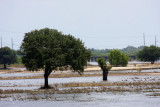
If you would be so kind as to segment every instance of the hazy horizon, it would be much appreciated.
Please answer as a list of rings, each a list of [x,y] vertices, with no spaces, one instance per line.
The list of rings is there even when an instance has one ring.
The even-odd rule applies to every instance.
[[[121,49],[130,46],[138,47],[144,45],[143,34],[145,32],[145,46],[155,45],[155,34],[157,39],[157,46],[160,46],[160,0],[131,0],[133,1],[125,0],[75,0],[44,0],[46,1],[40,0],[12,0],[14,1],[8,0],[0,0],[0,36],[3,40],[3,46],[7,46],[11,47],[11,38],[13,38],[14,45],[14,49],[18,49],[23,39],[25,33],[29,32],[35,29],[40,29],[48,27],[52,29],[56,29],[63,32],[65,34],[70,34],[77,38],[80,38],[85,44],[86,48],[105,49]]]

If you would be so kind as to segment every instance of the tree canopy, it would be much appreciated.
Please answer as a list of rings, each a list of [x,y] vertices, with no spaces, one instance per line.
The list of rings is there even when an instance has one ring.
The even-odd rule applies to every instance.
[[[44,69],[45,73],[44,75],[45,79],[45,86],[43,87],[47,88],[49,87],[48,82],[48,77],[52,71],[62,67],[67,68],[73,69],[73,70],[78,72],[81,73],[84,71],[84,66],[87,65],[87,60],[89,60],[90,56],[90,51],[88,51],[80,39],[77,39],[75,38],[71,35],[67,35],[63,34],[57,30],[55,29],[43,28],[45,29],[31,31],[31,32],[26,33],[22,44],[21,46],[21,50],[23,53],[22,61],[28,70],[33,71],[35,71],[39,69]]]
[[[4,69],[6,69],[6,64],[12,64],[16,62],[17,62],[16,52],[8,47],[4,47],[0,48],[0,64],[4,64]]]
[[[141,50],[145,47],[143,46],[137,47],[137,48],[133,46],[127,46],[126,48],[120,49],[119,50],[127,55],[135,55]],[[98,49],[90,48],[89,51],[91,51],[93,57],[94,56],[109,56],[109,54],[111,50],[112,49]]]
[[[153,64],[155,61],[159,59],[160,55],[160,48],[153,45],[149,46],[151,47],[145,46],[143,50],[139,51],[138,56],[138,58],[142,61],[149,61]]]
[[[123,54],[125,53],[120,52],[120,50],[111,50],[109,56],[109,63],[113,66],[127,66],[128,62],[128,58],[127,55]]]

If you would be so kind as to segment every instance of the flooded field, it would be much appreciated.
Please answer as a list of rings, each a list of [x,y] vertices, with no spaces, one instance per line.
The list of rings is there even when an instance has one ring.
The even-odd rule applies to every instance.
[[[160,105],[160,101],[159,103],[160,96],[151,96],[149,95],[154,93],[147,93],[149,92],[144,93],[126,92],[118,92],[114,93],[110,92],[104,92],[102,93],[95,93],[85,94],[87,93],[81,94],[63,94],[55,95],[57,94],[41,95],[34,95],[33,99],[31,95],[30,96],[30,100],[28,97],[25,101],[19,100],[11,101],[13,100],[5,101],[0,101],[0,106],[3,107],[29,107],[27,106],[32,107],[53,107],[54,104],[54,107],[75,107],[91,107],[89,106],[96,107],[105,107],[103,106],[112,107],[159,107]],[[39,99],[36,99],[35,96],[38,96]],[[26,95],[23,95],[24,98],[26,98]]]
[[[25,87],[31,86],[29,87],[35,86],[35,84],[38,86],[40,86],[44,84],[44,79],[42,78],[40,79],[26,79],[10,80],[0,80],[0,89],[4,88],[2,87],[7,87],[7,88],[11,87],[11,89],[14,85],[14,88],[20,86],[27,86]],[[155,75],[151,76],[109,76],[108,78],[108,82],[107,80],[108,84],[110,82],[139,82],[137,81],[151,82],[156,81],[154,82],[160,81],[160,75]],[[78,83],[91,82],[89,83],[96,82],[102,82],[103,84],[102,77],[98,76],[99,77],[78,77],[62,78],[49,78],[49,83],[51,84],[70,83]]]
[[[142,70],[141,73],[145,72],[149,73],[153,73],[155,75],[125,75],[127,73],[139,72],[135,70],[121,71],[110,71],[113,73],[122,73],[123,75],[108,76],[108,81],[102,81],[102,76],[82,77],[78,77],[56,78],[49,78],[49,84],[54,88],[45,90],[39,88],[45,83],[43,78],[36,79],[38,78],[34,78],[38,76],[43,76],[43,73],[8,73],[0,74],[0,107],[22,107],[20,106],[26,107],[30,106],[31,107],[45,107],[43,106],[52,107],[66,107],[73,107],[77,106],[90,107],[90,106],[97,107],[109,106],[110,107],[138,107],[156,107],[160,106],[160,80],[159,69],[154,69],[150,70]],[[84,75],[92,73],[93,74],[99,73],[100,74],[103,72],[99,71],[93,71],[91,72],[85,72]],[[32,77],[32,79],[23,79],[23,77]],[[66,74],[71,74],[74,72],[69,72]],[[15,79],[9,79],[15,77]],[[2,79],[5,78],[5,80]]]

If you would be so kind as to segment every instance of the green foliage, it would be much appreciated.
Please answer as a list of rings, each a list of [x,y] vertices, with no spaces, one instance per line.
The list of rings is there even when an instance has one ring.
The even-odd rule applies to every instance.
[[[16,52],[8,47],[4,47],[0,48],[0,64],[4,64],[4,68],[6,68],[6,64],[12,64],[16,62],[17,62]]]
[[[119,50],[122,52],[126,54],[127,55],[135,55],[141,50],[145,47],[143,46],[141,46],[137,48],[132,46],[129,46],[127,47]],[[102,50],[98,49],[91,48],[91,49],[88,50],[91,51],[93,57],[94,56],[108,56],[111,50],[112,49],[100,49]]]
[[[16,54],[19,56],[23,55],[23,52],[19,49],[20,50],[16,50]]]
[[[23,58],[19,57],[17,59],[17,64],[22,64],[22,59]]]
[[[26,33],[22,44],[21,47],[21,51],[23,55],[22,60],[27,69],[32,71],[40,69],[46,69],[51,71],[57,69],[57,67],[61,67],[66,66],[71,67],[74,71],[78,71],[80,73],[84,71],[84,67],[87,63],[87,61],[90,57],[90,51],[87,50],[81,40],[79,39],[74,38],[72,35],[65,35],[58,31],[54,29],[44,28],[46,29],[36,30],[32,31],[28,33]]]
[[[97,49],[92,48],[87,50],[91,51],[93,57],[94,56],[108,56],[108,55],[110,51],[110,49],[101,49],[103,50]]]
[[[137,48],[132,46],[128,46],[128,47],[121,49],[120,51],[128,55],[135,55],[141,50],[145,47],[143,46],[141,46]]]
[[[121,53],[121,61],[120,65],[124,67],[127,66],[128,62],[128,58],[127,55],[126,55],[123,53]]]
[[[149,61],[153,64],[155,61],[159,59],[160,55],[160,47],[157,47],[152,45],[152,46],[149,47],[145,46],[143,50],[141,50],[138,54],[138,58],[142,61]]]
[[[98,61],[98,64],[103,71],[108,71],[112,68],[109,66],[108,67],[104,58],[98,58],[97,63]]]
[[[119,51],[121,50],[116,50],[118,49],[114,50],[111,50],[109,56],[109,63],[113,66],[121,66],[119,65],[123,66],[127,66],[128,62],[128,57],[123,53]]]
[[[107,80],[108,72],[111,68],[111,66],[107,66],[106,62],[104,58],[98,58],[97,63],[98,61],[98,64],[103,71],[103,80],[106,81]]]

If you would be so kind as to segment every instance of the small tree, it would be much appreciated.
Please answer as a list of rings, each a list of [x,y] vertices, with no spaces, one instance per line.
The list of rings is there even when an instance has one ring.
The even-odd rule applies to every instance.
[[[48,84],[48,78],[52,71],[52,70],[56,70],[58,68],[67,68],[69,67],[75,71],[76,71],[81,74],[84,70],[84,66],[87,65],[87,61],[90,57],[90,53],[84,46],[84,45],[80,39],[77,39],[70,35],[65,35],[58,31],[54,29],[44,28],[46,29],[36,30],[32,31],[28,33],[26,33],[22,44],[21,46],[21,50],[23,54],[22,61],[28,70],[32,71],[36,71],[39,69],[44,69],[44,88],[50,88]]]
[[[5,66],[8,64],[15,64],[13,63],[17,62],[16,52],[8,47],[3,47],[1,48],[0,49],[0,64],[3,64],[4,65],[4,69],[8,68]]]
[[[153,45],[152,45],[149,47],[146,46],[142,49],[144,50],[139,51],[137,57],[138,55],[138,58],[142,61],[150,61],[152,65],[153,64],[154,64],[155,61],[159,59],[160,55],[160,48]]]
[[[128,62],[128,58],[127,55],[126,55],[123,53],[121,53],[121,64],[120,65],[124,67],[127,66]]]
[[[109,54],[109,63],[113,66],[127,66],[128,62],[128,57],[123,53],[119,51],[121,50],[111,50]]]
[[[104,82],[106,79],[107,81],[108,73],[111,68],[109,65],[108,67],[104,58],[98,58],[97,63],[98,61],[98,64],[102,70],[103,72],[103,78]]]

